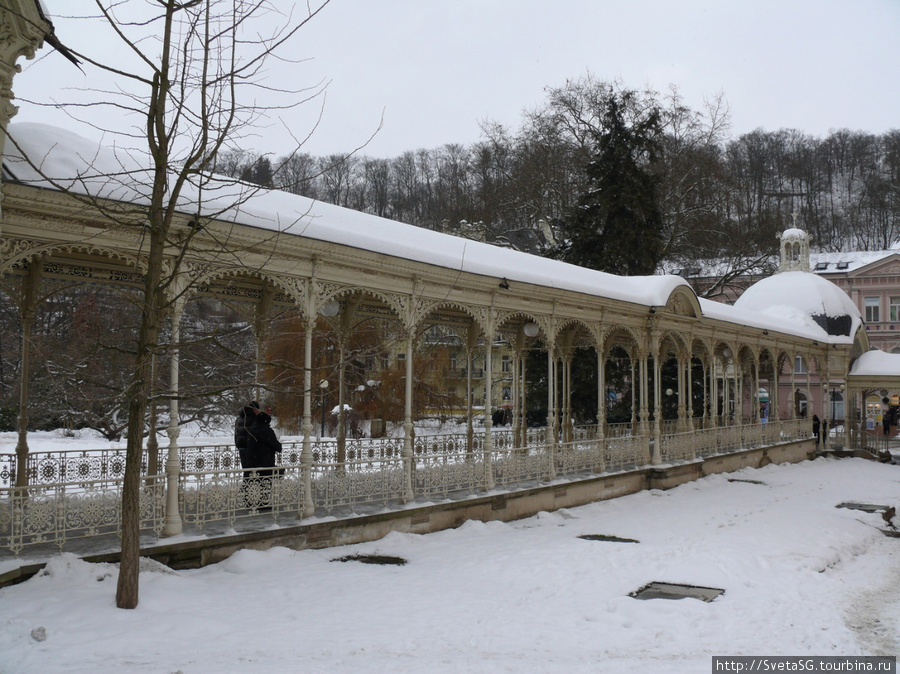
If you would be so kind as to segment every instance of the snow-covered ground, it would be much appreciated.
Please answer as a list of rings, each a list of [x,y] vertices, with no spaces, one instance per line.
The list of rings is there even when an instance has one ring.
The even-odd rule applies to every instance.
[[[712,655],[895,655],[900,649],[900,539],[885,537],[881,515],[834,507],[845,501],[900,505],[900,467],[853,459],[821,460],[713,476],[665,492],[652,491],[509,523],[469,522],[459,528],[429,535],[392,534],[375,543],[319,550],[241,551],[222,563],[195,570],[173,572],[152,562],[141,575],[140,605],[133,612],[114,608],[116,566],[85,563],[68,554],[52,561],[42,575],[0,591],[0,671],[4,674],[86,672],[139,672],[195,674],[317,672],[710,672]],[[627,595],[653,580],[723,588],[726,592],[710,604],[694,599],[641,601]],[[331,561],[355,553],[393,555],[408,560],[404,567]],[[639,543],[596,542],[577,538],[588,533],[637,539]]]

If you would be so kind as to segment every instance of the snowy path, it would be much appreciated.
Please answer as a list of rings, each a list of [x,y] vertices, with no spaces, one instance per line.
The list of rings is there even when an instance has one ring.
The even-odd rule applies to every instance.
[[[892,656],[900,653],[900,553],[900,539],[886,539],[875,544],[886,549],[877,557],[888,559],[883,565],[873,569],[872,576],[872,586],[853,598],[847,609],[845,620],[847,625],[857,633],[861,647],[867,654]]]
[[[900,505],[900,467],[853,459],[821,460],[713,476],[664,492],[652,491],[509,523],[468,522],[459,528],[424,536],[394,533],[377,542],[322,550],[241,551],[222,563],[200,569],[166,573],[151,564],[141,578],[141,603],[134,612],[114,609],[115,566],[87,564],[68,555],[53,562],[44,575],[0,591],[0,670],[1,674],[89,673],[170,674],[263,674],[291,672],[438,674],[465,672],[605,673],[655,671],[673,674],[710,671],[712,655],[851,655],[896,654],[900,619],[900,540],[883,536],[881,515],[834,507],[847,501]],[[627,595],[652,580],[725,588],[725,593],[710,604],[692,599],[639,601]],[[393,555],[409,560],[405,566],[380,566],[330,560],[355,553]],[[637,539],[640,543],[611,543],[579,539],[585,533]],[[43,626],[47,640],[37,642],[30,634]],[[730,477],[759,482],[731,482]]]

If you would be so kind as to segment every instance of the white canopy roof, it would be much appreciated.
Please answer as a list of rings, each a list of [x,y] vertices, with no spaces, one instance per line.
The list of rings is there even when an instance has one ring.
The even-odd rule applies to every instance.
[[[184,212],[292,235],[336,243],[469,273],[577,292],[648,306],[664,306],[678,287],[692,288],[682,277],[671,275],[622,277],[504,248],[445,234],[275,190],[249,190],[247,185],[225,177],[204,178],[202,184],[187,185],[179,203]],[[18,123],[9,126],[3,167],[10,178],[23,183],[49,189],[66,188],[78,193],[133,203],[148,203],[150,158],[135,151],[105,146],[67,130],[42,124]],[[817,324],[792,313],[769,313],[703,300],[699,301],[704,315],[716,319],[828,342],[849,343],[853,337],[828,336]]]

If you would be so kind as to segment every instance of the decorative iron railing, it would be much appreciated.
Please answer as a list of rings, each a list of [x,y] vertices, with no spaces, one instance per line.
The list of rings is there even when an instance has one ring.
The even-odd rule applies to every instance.
[[[303,492],[299,468],[285,468],[254,470],[229,469],[180,473],[179,510],[184,524],[195,527],[200,533],[211,533],[218,529],[233,529],[238,521],[261,517],[270,518],[274,521],[285,514],[296,515],[302,502]]]
[[[660,449],[660,456],[663,463],[680,463],[722,454],[733,453],[746,449],[776,444],[785,441],[808,437],[812,434],[808,423],[803,419],[766,423],[709,428],[663,436]]]
[[[625,423],[611,423],[606,425],[604,435],[609,438],[624,437],[634,434],[634,425],[630,421]]]
[[[125,453],[123,449],[99,449],[97,450],[70,450],[33,452],[28,455],[26,467],[28,485],[84,482],[109,479],[118,479],[124,477]],[[17,476],[16,453],[0,453],[0,487],[10,487],[15,485]],[[141,467],[142,475],[147,469],[147,461],[145,453]]]
[[[7,548],[17,556],[25,547],[43,545],[61,550],[68,542],[79,539],[109,537],[109,547],[116,547],[121,529],[121,502],[122,478],[112,478],[68,483],[53,483],[0,489],[0,550]],[[160,475],[160,479],[146,480],[140,491],[140,529],[157,537],[162,530],[164,518],[165,479]]]
[[[248,471],[236,467],[237,455],[231,446],[217,445],[180,448],[178,511],[186,530],[211,535],[230,531],[252,520],[254,528],[266,522],[293,521],[312,510],[318,517],[369,513],[399,505],[412,499],[422,502],[461,498],[491,489],[514,490],[557,480],[631,471],[650,466],[653,452],[650,438],[623,432],[597,439],[595,427],[568,443],[541,442],[518,448],[512,433],[493,433],[490,453],[485,446],[485,435],[477,434],[470,441],[465,434],[415,437],[411,456],[405,456],[403,439],[348,440],[339,463],[337,443],[331,440],[313,443],[312,459],[304,468],[301,443],[285,443],[279,468]],[[29,470],[36,481],[27,487],[0,486],[0,547],[17,555],[26,547],[44,544],[62,548],[71,540],[118,534],[121,522],[120,503],[124,456],[119,450],[88,452],[39,452]],[[805,419],[752,425],[717,427],[661,435],[658,457],[662,464],[686,462],[810,436],[811,428]],[[152,476],[142,481],[141,522],[148,535],[159,535],[163,528],[166,476]],[[528,439],[546,439],[546,430],[540,429]],[[40,482],[40,478],[65,477],[68,481]]]

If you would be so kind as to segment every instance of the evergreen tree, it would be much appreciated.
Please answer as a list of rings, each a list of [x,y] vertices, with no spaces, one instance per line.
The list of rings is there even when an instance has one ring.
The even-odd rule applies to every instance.
[[[662,217],[657,200],[657,177],[648,170],[655,157],[661,126],[659,109],[655,106],[638,111],[633,110],[633,99],[629,91],[611,95],[605,103],[606,107],[602,114],[602,125],[594,136],[594,152],[585,169],[585,185],[576,205],[564,220],[562,228],[563,239],[558,256],[567,262],[620,275],[649,275],[655,272],[663,252]]]
[[[269,188],[273,187],[273,182],[274,174],[271,163],[268,157],[262,156],[257,159],[252,165],[247,168],[241,178],[247,182],[263,186]]]

